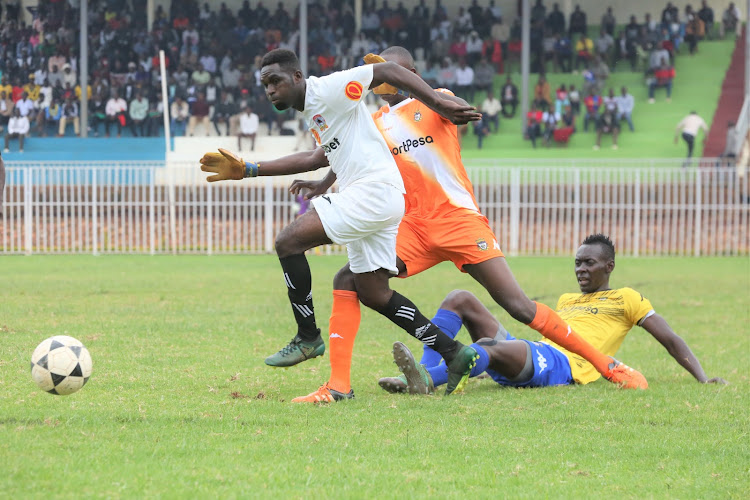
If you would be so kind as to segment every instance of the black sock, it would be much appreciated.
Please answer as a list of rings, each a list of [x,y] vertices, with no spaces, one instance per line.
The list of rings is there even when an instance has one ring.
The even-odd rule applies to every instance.
[[[411,335],[436,351],[445,359],[446,363],[452,361],[462,345],[447,335],[422,314],[412,302],[407,298],[394,291],[390,300],[381,313],[394,323]]]
[[[308,262],[304,254],[299,254],[279,259],[284,273],[284,277],[288,290],[288,295],[298,327],[297,335],[304,341],[312,341],[320,335],[316,325],[311,289],[311,274]]]

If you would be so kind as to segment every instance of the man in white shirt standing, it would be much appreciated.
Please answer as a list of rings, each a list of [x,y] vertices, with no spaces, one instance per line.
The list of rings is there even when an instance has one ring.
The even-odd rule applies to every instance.
[[[9,143],[10,139],[19,138],[19,152],[23,153],[24,149],[24,137],[28,134],[30,126],[29,120],[27,116],[22,116],[17,106],[13,111],[13,115],[9,121],[4,141],[5,141],[4,152],[9,152]]]
[[[688,149],[687,160],[683,163],[683,167],[687,167],[690,163],[693,152],[695,139],[697,137],[699,130],[703,130],[704,134],[704,143],[708,128],[706,122],[698,115],[696,111],[691,111],[683,120],[679,122],[676,128],[676,132],[674,138],[674,143],[678,145],[678,137],[681,131],[683,140],[687,143]]]
[[[246,137],[251,140],[251,151],[254,151],[255,141],[259,125],[259,116],[253,112],[249,103],[244,106],[243,111],[240,116],[240,129],[238,135],[238,150],[242,151],[241,144],[242,138]]]
[[[616,97],[617,111],[617,121],[620,122],[623,118],[627,121],[630,131],[634,131],[634,128],[632,120],[632,112],[634,108],[634,97],[628,93],[627,88],[623,86],[621,89],[621,95]]]
[[[296,55],[289,50],[277,49],[266,54],[261,64],[261,80],[267,96],[277,110],[295,109],[300,111],[316,141],[324,151],[339,183],[340,191],[313,199],[309,210],[277,234],[275,245],[288,289],[288,295],[298,327],[297,333],[285,348],[265,360],[269,366],[287,367],[321,355],[326,349],[315,320],[311,289],[312,281],[305,251],[324,244],[336,243],[346,246],[359,300],[438,352],[445,360],[449,373],[446,394],[462,390],[477,356],[476,351],[453,340],[425,317],[410,300],[389,288],[389,277],[398,273],[396,265],[396,235],[404,210],[404,185],[389,147],[378,130],[363,100],[368,90],[386,83],[413,95],[427,106],[458,125],[481,119],[481,115],[470,106],[461,105],[440,95],[415,74],[394,63],[373,64],[333,73],[322,78],[312,77],[305,79]],[[262,175],[283,175],[315,170],[313,152],[295,153],[293,163],[286,158],[261,163],[245,162],[227,150],[207,154],[201,160],[203,171],[216,173],[208,178],[209,182]],[[354,398],[353,391],[342,393],[323,386],[310,396],[322,403]]]
[[[498,99],[494,95],[494,91],[489,90],[486,97],[481,106],[480,109],[483,115],[483,119],[489,124],[494,125],[494,132],[498,132],[499,126],[499,114],[502,109],[502,105]]]

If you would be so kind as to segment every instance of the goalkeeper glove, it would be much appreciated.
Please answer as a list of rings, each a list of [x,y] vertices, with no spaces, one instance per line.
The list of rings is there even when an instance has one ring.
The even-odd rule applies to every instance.
[[[391,95],[399,93],[399,91],[396,87],[388,83],[384,83],[371,90],[378,95]],[[385,59],[378,55],[371,53],[369,53],[362,58],[366,64],[374,64],[386,62]]]
[[[200,161],[202,171],[208,172],[216,174],[206,178],[208,182],[214,182],[224,180],[240,180],[244,178],[257,176],[260,163],[252,162],[247,162],[230,151],[220,148],[218,153],[211,152],[204,154]]]

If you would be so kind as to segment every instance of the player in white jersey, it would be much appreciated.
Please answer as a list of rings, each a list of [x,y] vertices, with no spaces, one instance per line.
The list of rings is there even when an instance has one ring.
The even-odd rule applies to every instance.
[[[283,270],[289,297],[298,327],[297,333],[287,346],[265,360],[271,366],[291,366],[303,360],[323,354],[325,347],[315,321],[311,289],[310,269],[304,251],[331,242],[346,245],[358,296],[362,303],[382,314],[412,335],[437,351],[446,361],[449,372],[446,394],[462,389],[475,362],[476,352],[450,338],[424,316],[410,300],[389,288],[388,278],[396,272],[396,234],[404,212],[403,183],[390,151],[371,118],[362,100],[369,89],[387,83],[410,92],[428,107],[456,124],[482,119],[473,107],[442,98],[419,77],[396,64],[367,65],[318,78],[304,78],[296,55],[289,50],[277,49],[266,54],[261,63],[261,81],[268,97],[276,109],[285,110],[291,107],[301,112],[311,132],[325,154],[340,183],[340,191],[314,199],[311,209],[282,230],[276,238],[276,250]],[[245,162],[230,152],[220,149],[218,153],[207,153],[201,160],[202,170],[216,174],[208,178],[208,182],[264,175],[284,175],[317,169],[306,152],[263,163]],[[347,393],[325,392],[323,399],[330,401],[354,397],[351,390]]]

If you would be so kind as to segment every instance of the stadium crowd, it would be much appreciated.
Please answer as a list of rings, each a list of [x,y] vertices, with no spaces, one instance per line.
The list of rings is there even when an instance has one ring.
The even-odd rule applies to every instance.
[[[163,113],[158,52],[166,52],[168,98],[173,134],[225,134],[254,139],[260,123],[266,123],[270,132],[295,134],[281,125],[294,116],[275,110],[265,98],[259,77],[259,61],[266,51],[279,47],[296,50],[299,43],[298,8],[289,11],[281,1],[272,11],[260,1],[246,2],[235,12],[225,5],[191,0],[173,0],[167,10],[158,5],[151,30],[146,25],[146,0],[89,0],[89,83],[87,87],[90,135],[120,136],[126,128],[133,136],[153,136],[162,134]],[[618,24],[610,8],[601,20],[599,37],[591,40],[586,13],[577,6],[567,21],[556,2],[548,9],[543,0],[536,0],[531,10],[531,37],[532,71],[539,73],[525,135],[536,145],[536,140],[565,142],[577,129],[576,118],[582,115],[584,132],[592,123],[598,133],[597,146],[602,134],[612,133],[614,147],[621,119],[632,129],[633,98],[626,90],[606,89],[610,70],[644,71],[652,103],[657,90],[664,88],[669,99],[675,74],[672,61],[685,43],[690,53],[697,51],[700,40],[739,30],[739,11],[733,4],[723,13],[716,33],[714,13],[704,0],[698,12],[687,6],[682,13],[669,2],[657,21],[648,14],[639,22],[634,15],[626,25]],[[507,72],[520,56],[521,22],[517,12],[505,13],[491,0],[474,0],[451,18],[440,0],[429,6],[422,0],[409,12],[400,1],[392,8],[387,0],[365,1],[361,31],[357,34],[351,0],[317,0],[308,4],[309,75],[320,75],[361,63],[362,56],[398,44],[415,53],[418,72],[433,86],[446,87],[479,106],[487,117],[474,128],[481,148],[482,138],[499,130],[500,116],[512,117],[518,104],[518,90],[511,80],[496,90],[495,75]],[[13,136],[75,133],[80,134],[79,103],[82,91],[78,73],[78,10],[65,0],[40,0],[30,24],[21,21],[20,1],[10,2],[0,14],[0,124]],[[578,89],[574,84],[560,86],[553,94],[544,76],[546,71],[581,72],[583,79]]]

